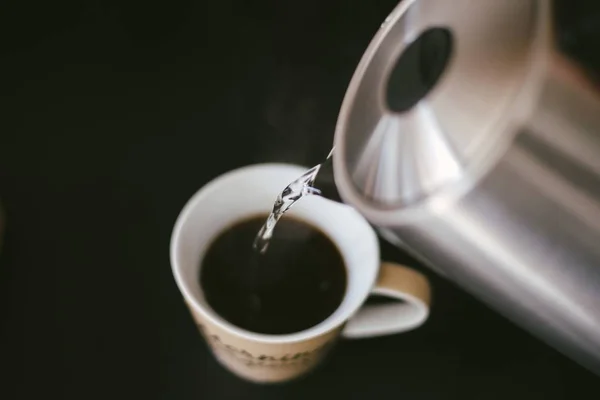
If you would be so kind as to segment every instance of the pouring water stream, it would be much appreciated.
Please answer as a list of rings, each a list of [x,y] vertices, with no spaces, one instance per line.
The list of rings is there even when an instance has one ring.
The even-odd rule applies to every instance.
[[[265,253],[267,249],[274,230],[277,223],[286,211],[301,198],[308,195],[320,195],[321,191],[313,186],[317,176],[323,164],[329,160],[332,156],[334,149],[332,148],[325,161],[311,168],[300,177],[289,184],[277,197],[272,210],[265,223],[259,231],[253,243],[254,249],[261,253]]]

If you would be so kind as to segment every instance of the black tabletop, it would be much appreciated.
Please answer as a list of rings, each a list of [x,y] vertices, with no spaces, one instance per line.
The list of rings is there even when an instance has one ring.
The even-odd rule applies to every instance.
[[[341,342],[321,369],[299,381],[277,386],[257,386],[235,378],[216,363],[201,340],[171,276],[168,249],[172,226],[185,201],[208,180],[236,167],[258,162],[279,161],[310,165],[322,159],[329,149],[339,106],[352,73],[364,49],[395,1],[287,0],[224,1],[178,0],[157,2],[116,0],[32,2],[5,0],[0,9],[1,74],[0,149],[0,197],[6,212],[6,233],[0,261],[0,398],[121,399],[299,399],[322,398],[365,399],[558,399],[599,398],[600,379],[542,343],[446,281],[427,271],[436,293],[431,317],[424,327],[410,333],[382,338]],[[579,56],[591,73],[599,70],[597,56],[588,43],[599,18],[580,2],[575,12],[561,11],[561,44]],[[417,261],[382,241],[384,258],[422,268]]]

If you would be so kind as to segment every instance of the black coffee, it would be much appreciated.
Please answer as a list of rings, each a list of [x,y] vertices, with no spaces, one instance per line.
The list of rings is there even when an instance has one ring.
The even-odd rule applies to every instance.
[[[346,289],[346,270],[342,257],[334,243],[324,234],[314,227],[293,218],[285,217],[279,222],[265,254],[261,254],[253,249],[254,238],[266,219],[266,214],[240,221],[220,234],[210,246],[201,264],[200,283],[208,303],[216,313],[236,326],[253,332],[269,334],[283,334],[296,332],[315,326],[333,313],[341,303]]]

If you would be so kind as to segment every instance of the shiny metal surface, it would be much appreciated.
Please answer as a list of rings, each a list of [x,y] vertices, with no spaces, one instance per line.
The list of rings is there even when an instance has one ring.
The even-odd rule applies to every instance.
[[[543,54],[532,50],[543,46],[548,39],[547,3],[533,0],[490,2],[486,1],[404,0],[390,16],[365,54],[350,85],[338,123],[338,131],[343,131],[348,145],[337,153],[351,169],[352,182],[364,196],[384,205],[406,206],[420,201],[443,187],[464,179],[490,166],[494,154],[505,144],[504,116],[523,106],[514,102],[529,78],[531,64],[539,63]],[[396,61],[407,47],[425,30],[433,27],[451,27],[454,46],[449,63],[440,80],[428,96],[407,112],[398,113],[391,110],[385,100],[388,81]],[[413,77],[407,77],[407,87]]]
[[[445,275],[522,326],[596,372],[600,374],[600,103],[597,95],[576,67],[554,50],[551,35],[549,1],[482,1],[415,0],[400,3],[370,45],[354,76],[340,112],[335,139],[334,173],[340,196],[382,229],[388,238],[397,241]],[[455,33],[456,49],[448,68],[438,85],[420,102],[406,113],[393,113],[380,106],[378,90],[386,84],[388,69],[403,47],[422,30],[441,24]]]

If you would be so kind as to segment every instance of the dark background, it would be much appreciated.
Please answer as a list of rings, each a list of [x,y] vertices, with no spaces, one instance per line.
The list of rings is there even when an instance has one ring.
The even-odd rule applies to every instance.
[[[0,194],[7,216],[7,231],[0,259],[0,398],[121,399],[284,399],[336,398],[351,399],[571,399],[600,397],[600,379],[537,340],[447,282],[429,273],[436,291],[432,317],[422,329],[402,335],[368,340],[342,342],[322,369],[300,381],[273,387],[256,386],[235,378],[216,364],[197,332],[171,276],[167,247],[175,218],[186,200],[208,180],[236,167],[270,160],[312,165],[327,155],[339,107],[352,72],[370,39],[396,1],[392,0],[219,1],[175,0],[161,2],[105,0],[89,1],[63,0],[40,2],[4,0],[0,6]],[[591,1],[560,2],[557,23],[561,47],[580,61],[594,77],[600,69],[598,46],[600,42],[600,6]],[[418,266],[409,256],[383,243],[384,257]]]

